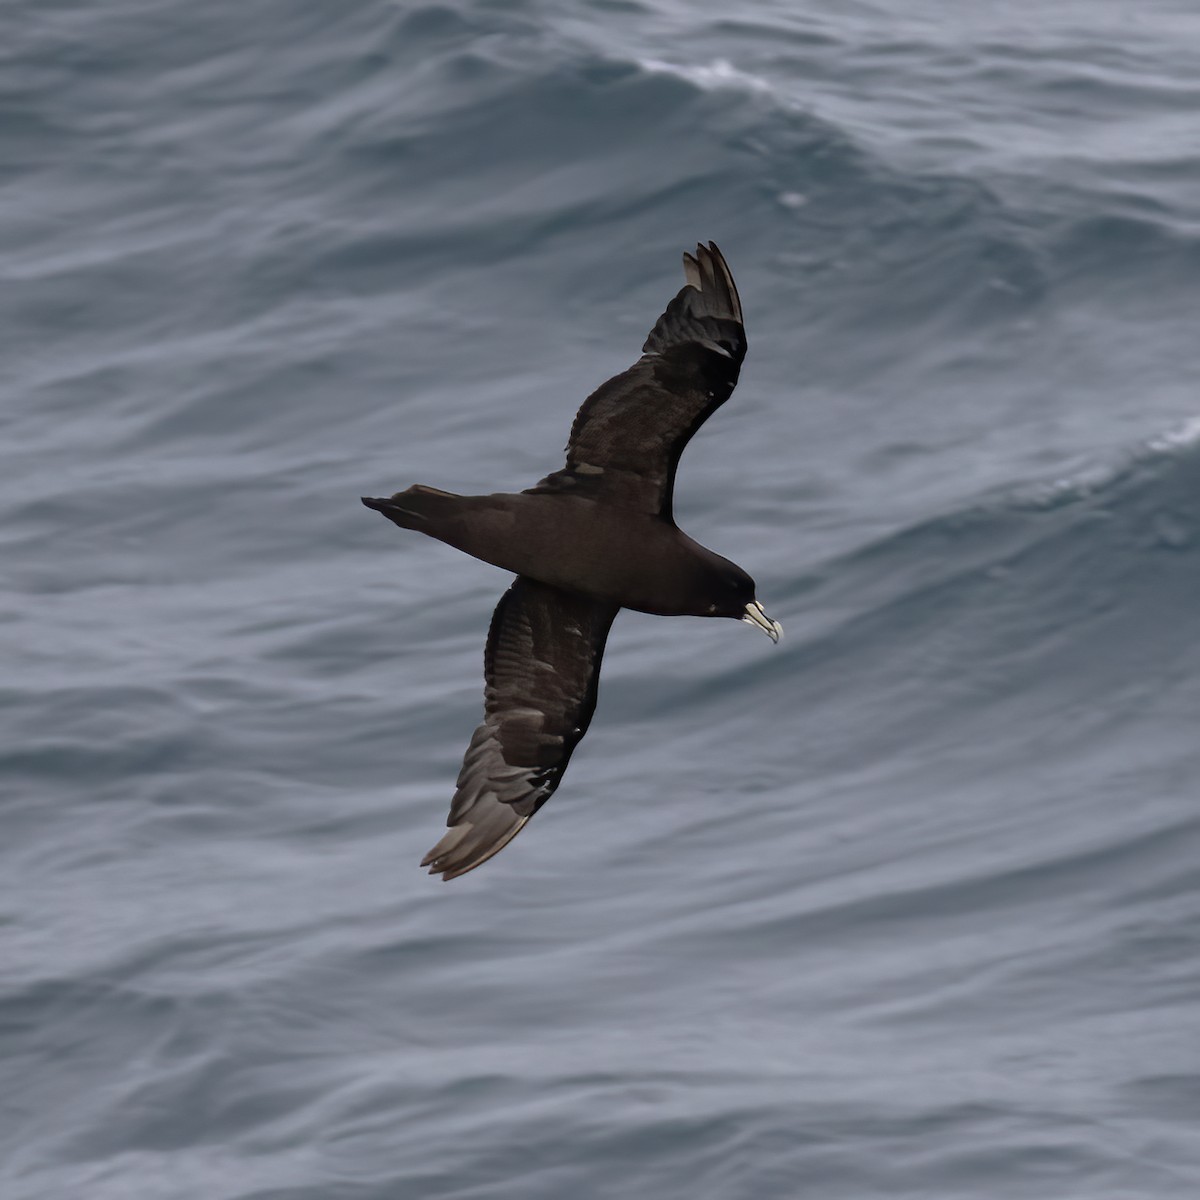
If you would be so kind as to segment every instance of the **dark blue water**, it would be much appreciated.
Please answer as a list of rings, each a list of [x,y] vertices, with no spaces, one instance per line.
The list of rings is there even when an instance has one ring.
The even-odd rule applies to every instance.
[[[1185,3],[725,5],[646,0],[322,4],[16,0],[0,9],[0,639],[0,1194],[6,1200],[488,1198],[1196,1198],[1200,1173],[1200,15]],[[681,277],[679,252],[710,237],[727,253],[743,296],[751,349],[738,391],[684,456],[675,513],[692,536],[743,563],[788,634],[779,648],[734,624],[621,615],[610,639],[596,720],[555,799],[502,856],[449,886],[420,873],[480,709],[482,641],[505,576],[363,511],[357,499],[419,482],[467,492],[524,488],[558,465],[573,411],[590,388],[628,364]]]

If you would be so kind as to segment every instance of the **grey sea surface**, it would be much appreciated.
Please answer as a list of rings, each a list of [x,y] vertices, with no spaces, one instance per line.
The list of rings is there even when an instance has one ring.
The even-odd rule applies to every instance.
[[[725,4],[657,0],[353,3],[13,0],[0,8],[0,502],[0,1195],[5,1200],[366,1200],[471,1198],[1195,1200],[1200,1179],[1200,9],[1182,2]],[[628,365],[681,277],[680,251],[711,237],[725,251],[742,292],[751,349],[737,393],[692,442],[680,469],[675,513],[685,531],[749,569],[787,636],[779,648],[733,623],[620,615],[609,641],[596,719],[555,798],[499,858],[446,886],[416,867],[441,830],[460,759],[481,707],[483,642],[505,575],[367,513],[357,499],[419,482],[464,492],[522,489],[558,466],[574,410],[593,386]]]

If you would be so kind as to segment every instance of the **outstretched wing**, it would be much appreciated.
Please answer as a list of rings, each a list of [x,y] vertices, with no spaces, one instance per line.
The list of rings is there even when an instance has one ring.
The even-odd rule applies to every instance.
[[[451,804],[446,834],[420,864],[448,880],[471,870],[505,847],[556,789],[574,749],[588,728],[596,703],[598,679],[604,645],[617,608],[518,575],[495,609],[485,652],[485,717],[470,741]]]
[[[555,491],[591,496],[671,520],[675,471],[682,451],[696,430],[732,394],[747,347],[738,292],[726,262],[713,242],[683,256],[687,284],[670,303],[645,341],[642,357],[625,372],[607,381],[586,400],[577,415],[569,439],[566,467],[542,480],[531,492]]]

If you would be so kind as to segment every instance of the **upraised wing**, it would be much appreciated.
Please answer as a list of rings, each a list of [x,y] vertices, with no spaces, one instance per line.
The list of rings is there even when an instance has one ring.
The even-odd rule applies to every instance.
[[[672,519],[672,496],[676,469],[682,451],[699,426],[733,393],[747,346],[739,297],[730,270],[715,243],[683,256],[687,284],[670,303],[645,341],[642,357],[625,372],[607,381],[586,400],[577,414],[568,443],[566,467],[542,480],[531,492],[557,491],[602,498],[607,502]]]
[[[557,788],[574,749],[585,733],[595,709],[599,671],[607,634],[618,608],[518,576],[495,609],[485,652],[485,714],[468,747],[451,804],[446,834],[420,864],[448,880],[473,869],[505,847]]]

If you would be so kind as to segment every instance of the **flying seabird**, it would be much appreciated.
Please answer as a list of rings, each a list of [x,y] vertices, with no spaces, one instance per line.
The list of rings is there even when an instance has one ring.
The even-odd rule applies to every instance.
[[[609,628],[621,607],[654,614],[737,618],[761,628],[776,643],[783,630],[758,604],[754,580],[741,568],[688,538],[673,522],[672,495],[679,456],[696,430],[733,393],[747,346],[737,288],[720,250],[711,242],[682,257],[687,282],[659,317],[635,365],[601,385],[581,406],[571,430],[565,467],[520,494],[461,496],[417,484],[387,499],[363,497],[362,502],[403,528],[420,531],[518,576],[495,609],[485,650],[485,715],[470,741],[451,801],[447,832],[420,863],[448,881],[475,868],[504,848],[554,792],[595,710],[599,670]]]

